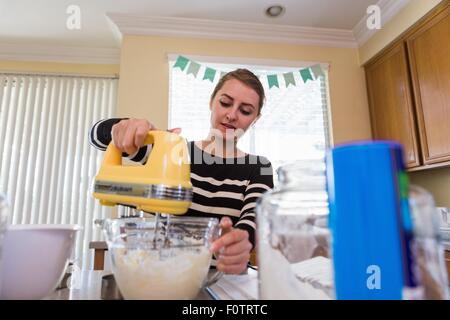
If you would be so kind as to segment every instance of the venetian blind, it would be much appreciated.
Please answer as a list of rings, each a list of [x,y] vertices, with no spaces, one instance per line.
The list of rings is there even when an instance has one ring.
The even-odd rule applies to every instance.
[[[88,133],[91,126],[99,119],[112,117],[116,106],[117,79],[95,77],[7,74],[0,74],[0,192],[6,194],[10,205],[9,224],[77,224],[83,227],[83,231],[79,232],[73,257],[79,267],[92,269],[91,255],[88,242],[101,239],[100,231],[92,224],[95,219],[104,218],[109,208],[101,207],[92,197],[91,184],[102,160],[102,153],[91,146],[88,141]]]

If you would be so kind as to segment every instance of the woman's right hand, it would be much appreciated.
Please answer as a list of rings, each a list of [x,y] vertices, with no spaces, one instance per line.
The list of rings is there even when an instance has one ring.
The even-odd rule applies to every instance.
[[[144,141],[147,135],[150,130],[157,130],[155,126],[147,120],[143,119],[125,119],[112,126],[112,140],[115,146],[121,151],[126,153],[130,155],[134,154],[138,149],[144,145]],[[179,128],[175,128],[167,131],[179,134],[182,130]]]
[[[150,130],[155,130],[154,125],[147,120],[143,119],[125,119],[112,126],[112,140],[115,146],[121,151],[126,153],[130,155],[134,154],[143,144],[144,141],[147,134]]]

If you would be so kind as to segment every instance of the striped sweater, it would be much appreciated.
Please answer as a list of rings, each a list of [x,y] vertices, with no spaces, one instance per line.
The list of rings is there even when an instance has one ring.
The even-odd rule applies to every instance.
[[[255,209],[258,198],[265,192],[273,188],[273,176],[271,164],[265,157],[248,154],[244,157],[236,158],[225,158],[217,157],[203,151],[193,142],[187,142],[191,161],[191,182],[193,186],[193,197],[191,205],[186,215],[208,217],[216,217],[227,216],[231,218],[235,227],[248,231],[249,239],[254,247],[255,241],[256,217]],[[89,139],[92,145],[101,150],[105,150],[111,139],[111,130],[113,125],[122,119],[115,118],[98,121],[90,131]],[[123,154],[123,156],[140,163],[145,163],[151,148],[145,145],[132,155]]]

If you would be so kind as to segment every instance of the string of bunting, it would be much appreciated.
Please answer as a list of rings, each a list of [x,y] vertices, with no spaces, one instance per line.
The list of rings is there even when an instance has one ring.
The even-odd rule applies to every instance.
[[[196,79],[199,75],[203,80],[214,82],[216,75],[219,75],[219,79],[227,73],[208,66],[203,66],[197,62],[180,55],[177,58],[173,68],[179,68],[181,71],[186,72],[187,75],[192,74]],[[261,75],[257,75],[261,81],[266,80],[270,89],[274,87],[280,88],[280,83],[279,79],[284,79],[285,86],[288,87],[291,85],[296,86],[297,84],[295,80],[294,72],[289,72],[285,73]],[[298,70],[300,78],[305,84],[309,80],[313,81],[324,75],[324,73],[320,64],[317,64],[310,67],[304,68]],[[199,73],[202,68],[203,72]]]

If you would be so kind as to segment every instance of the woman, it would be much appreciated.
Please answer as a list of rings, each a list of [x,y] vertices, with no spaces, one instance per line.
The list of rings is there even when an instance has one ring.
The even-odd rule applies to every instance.
[[[191,161],[191,180],[193,187],[193,196],[192,203],[186,215],[213,217],[223,216],[220,222],[224,234],[211,245],[217,259],[217,269],[226,273],[239,274],[246,270],[251,250],[255,244],[255,235],[256,221],[255,210],[256,202],[263,193],[273,188],[273,178],[271,164],[266,158],[247,154],[237,148],[237,140],[259,119],[265,97],[263,88],[258,78],[247,69],[238,69],[224,75],[216,86],[211,96],[210,105],[211,115],[210,119],[211,129],[205,140],[188,143]],[[148,131],[157,129],[149,121],[140,119],[108,119],[97,122],[91,130],[90,141],[95,147],[104,150],[111,140],[130,160],[145,163],[151,147],[142,145]],[[181,129],[176,128],[168,131],[180,133]]]

